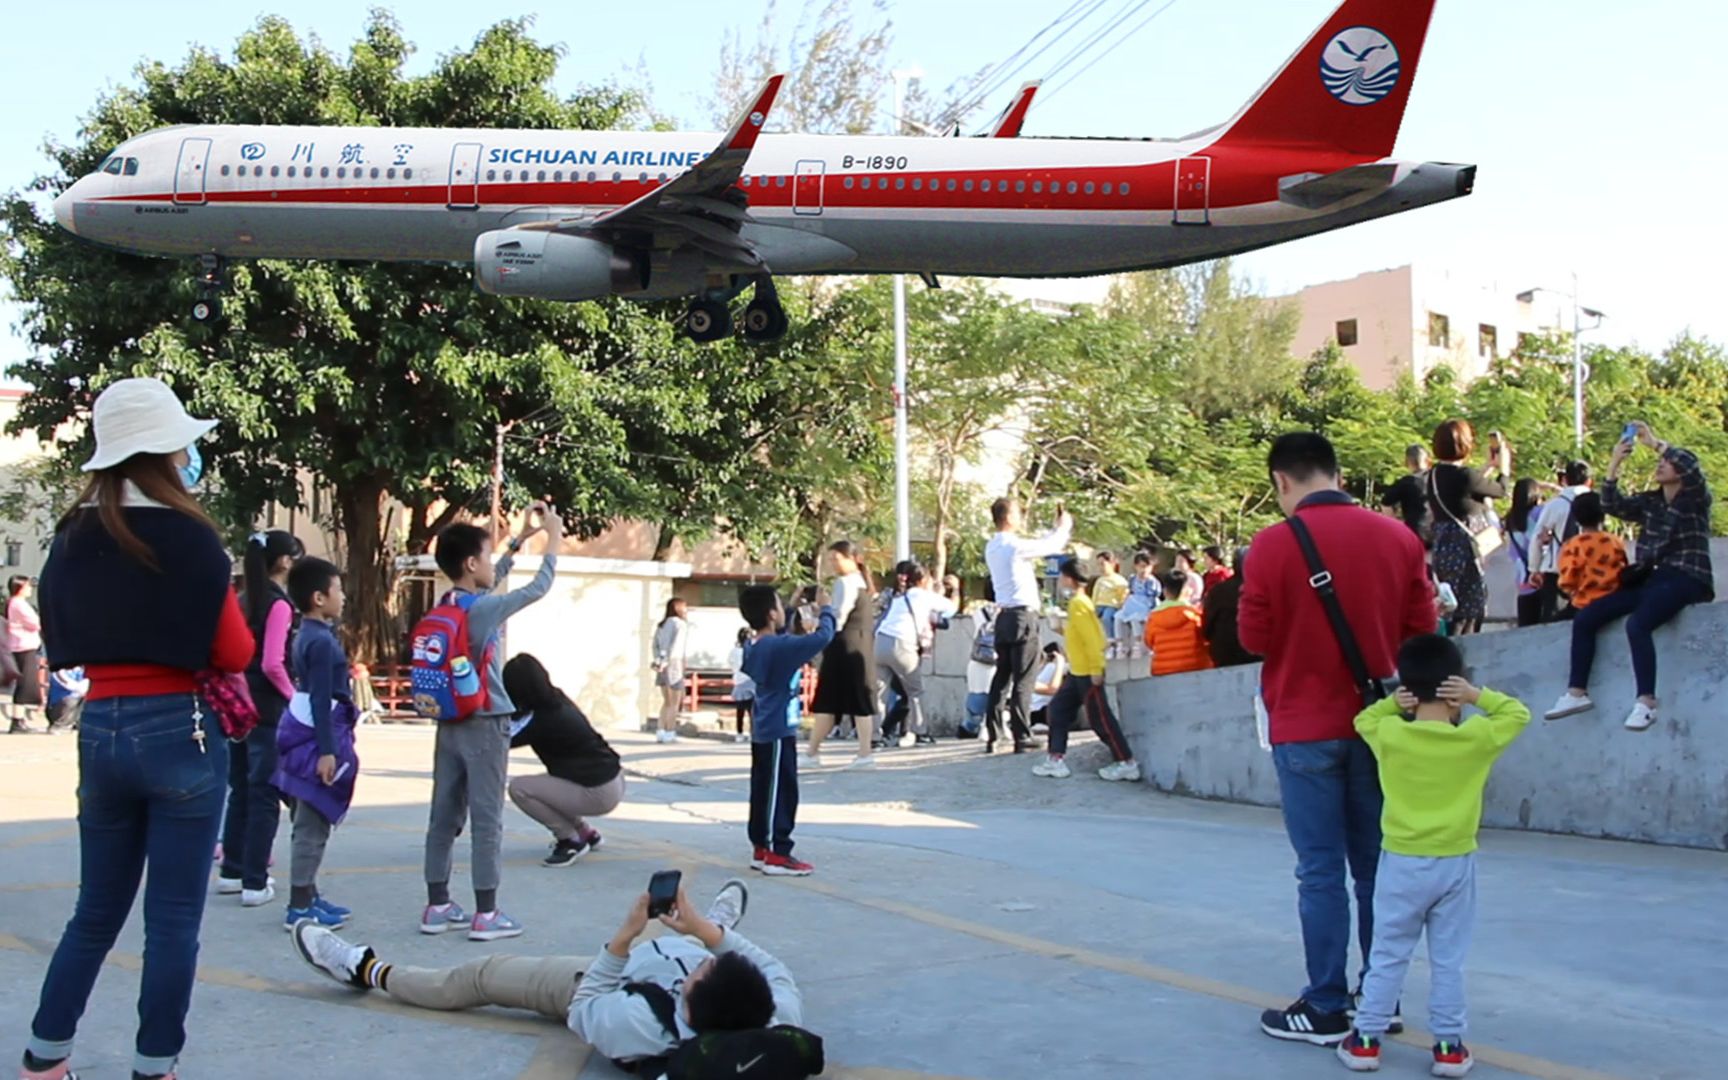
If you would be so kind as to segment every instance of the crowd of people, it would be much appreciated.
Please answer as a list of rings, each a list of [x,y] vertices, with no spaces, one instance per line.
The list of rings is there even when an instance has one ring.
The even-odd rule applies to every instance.
[[[1367,511],[1344,492],[1332,446],[1314,433],[1285,434],[1271,445],[1267,470],[1286,520],[1259,533],[1245,553],[1206,549],[1203,573],[1185,551],[1161,569],[1141,551],[1128,577],[1112,553],[1073,558],[1071,515],[1034,534],[1015,499],[992,505],[988,598],[962,616],[957,581],[928,589],[924,568],[905,560],[878,592],[859,545],[841,540],[826,551],[832,582],[786,600],[768,584],[742,589],[735,674],[737,734],[750,742],[749,865],[767,876],[806,876],[815,868],[794,853],[800,766],[819,769],[824,741],[849,720],[858,745],[849,770],[874,765],[878,730],[904,748],[933,740],[922,669],[939,627],[970,617],[968,724],[986,745],[1045,751],[1033,774],[1065,780],[1072,731],[1089,725],[1110,755],[1102,780],[1138,781],[1143,770],[1104,690],[1109,659],[1146,655],[1155,677],[1262,659],[1261,690],[1286,829],[1295,855],[1307,984],[1294,1004],[1261,1016],[1267,1035],[1333,1047],[1350,1070],[1377,1069],[1382,1039],[1401,1030],[1398,997],[1416,942],[1429,938],[1434,1075],[1463,1076],[1472,1067],[1461,973],[1476,905],[1474,849],[1488,773],[1531,718],[1523,704],[1469,682],[1457,643],[1442,633],[1437,583],[1456,595],[1452,634],[1475,632],[1485,617],[1483,560],[1507,544],[1520,563],[1531,623],[1572,613],[1572,672],[1549,720],[1585,711],[1597,631],[1624,614],[1639,694],[1625,726],[1641,730],[1656,722],[1654,629],[1710,594],[1709,489],[1695,456],[1629,424],[1598,493],[1584,464],[1569,465],[1552,489],[1513,481],[1511,445],[1495,433],[1485,469],[1470,465],[1475,435],[1466,421],[1448,421],[1387,499],[1403,522]],[[320,892],[318,871],[359,779],[357,691],[337,627],[346,605],[341,571],[277,530],[247,540],[239,591],[219,532],[194,495],[202,467],[195,447],[216,423],[191,417],[164,382],[124,378],[96,399],[88,486],[59,522],[34,609],[27,580],[9,586],[7,659],[22,694],[44,648],[59,670],[82,672],[78,903],[48,966],[22,1067],[23,1080],[72,1080],[73,1037],[105,958],[146,882],[135,1080],[172,1080],[183,1045],[204,906],[211,890],[255,909],[275,900],[272,851],[283,805],[291,807],[289,890],[281,923],[307,964],[339,983],[433,1010],[499,1005],[555,1016],[609,1058],[648,1074],[697,1043],[705,1061],[785,1060],[787,1077],[820,1071],[820,1040],[800,1030],[802,999],[786,966],[738,934],[749,892],[732,880],[701,914],[681,886],[640,896],[598,957],[485,957],[447,970],[401,967],[338,935],[353,913]],[[436,537],[434,559],[452,587],[413,632],[415,705],[436,723],[419,931],[490,943],[526,930],[499,905],[506,800],[549,830],[548,867],[570,866],[603,842],[591,820],[615,810],[627,794],[621,758],[533,655],[501,656],[503,625],[551,590],[563,529],[557,512],[536,503],[500,556],[488,530],[457,523]],[[674,740],[690,621],[682,601],[671,602],[654,636],[653,673],[663,693],[657,738]],[[1045,640],[1040,565],[1054,556],[1064,611],[1057,642]],[[453,847],[466,830],[472,850],[473,912],[450,895]],[[1653,490],[1623,491],[1620,475],[1638,442],[1657,454]],[[520,588],[500,589],[526,543],[546,534],[539,572]],[[799,755],[805,671],[819,659],[809,749]],[[1602,526],[1609,515],[1641,528],[1636,562]],[[510,748],[530,748],[547,772],[508,778]],[[1347,955],[1354,936],[1365,960],[1352,991]],[[676,936],[640,942],[656,918]],[[214,888],[208,859],[221,837]],[[1514,500],[1503,522],[1492,501]]]

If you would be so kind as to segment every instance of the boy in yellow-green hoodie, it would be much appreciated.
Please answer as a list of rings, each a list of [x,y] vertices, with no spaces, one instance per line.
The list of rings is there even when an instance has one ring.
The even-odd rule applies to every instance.
[[[1406,641],[1397,655],[1401,686],[1394,697],[1380,701],[1356,717],[1355,728],[1375,754],[1384,795],[1382,853],[1375,882],[1373,945],[1352,1032],[1338,1048],[1339,1059],[1353,1071],[1378,1071],[1382,1039],[1389,1029],[1409,963],[1420,938],[1427,933],[1431,975],[1430,1024],[1434,1037],[1432,1075],[1464,1077],[1475,1064],[1463,1041],[1466,1025],[1463,966],[1475,919],[1476,894],[1475,855],[1485,785],[1494,762],[1530,722],[1530,711],[1512,697],[1472,686],[1464,676],[1463,658],[1456,645],[1444,637],[1426,635]],[[1476,705],[1484,715],[1462,718],[1466,705]]]
[[[1076,559],[1068,558],[1059,567],[1059,586],[1070,595],[1065,632],[1070,670],[1048,707],[1049,741],[1047,758],[1032,769],[1034,776],[1063,780],[1073,775],[1065,760],[1069,732],[1083,708],[1092,727],[1111,752],[1113,762],[1099,770],[1099,777],[1108,781],[1139,781],[1142,773],[1104,692],[1108,640],[1088,588],[1091,584]]]

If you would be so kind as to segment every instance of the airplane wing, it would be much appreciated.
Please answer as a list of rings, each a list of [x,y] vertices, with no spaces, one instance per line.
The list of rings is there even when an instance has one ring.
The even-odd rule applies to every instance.
[[[991,133],[991,138],[1015,138],[1019,136],[1035,95],[1041,85],[1041,81],[1035,80],[1024,83],[1017,92],[1009,107],[998,120]]]
[[[688,245],[753,266],[762,265],[759,256],[739,235],[739,229],[748,219],[748,198],[736,186],[784,81],[784,73],[771,76],[724,137],[718,148],[694,167],[626,205],[593,218],[545,223],[543,229],[593,235],[626,236],[654,247],[668,248]]]
[[[1328,174],[1303,174],[1283,178],[1280,182],[1280,201],[1309,210],[1318,210],[1344,199],[1388,187],[1396,180],[1397,166],[1389,162],[1356,166]]]

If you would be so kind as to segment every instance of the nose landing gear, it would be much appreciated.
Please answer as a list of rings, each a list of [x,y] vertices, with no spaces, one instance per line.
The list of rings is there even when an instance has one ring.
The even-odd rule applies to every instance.
[[[221,296],[225,289],[226,279],[225,260],[220,255],[207,254],[201,256],[197,281],[198,294],[191,308],[191,316],[197,322],[206,323],[221,317]]]

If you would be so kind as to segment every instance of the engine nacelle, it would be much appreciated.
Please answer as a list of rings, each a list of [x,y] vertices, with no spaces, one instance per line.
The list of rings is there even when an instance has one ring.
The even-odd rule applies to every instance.
[[[579,301],[641,292],[648,284],[646,261],[600,240],[543,230],[507,229],[484,233],[476,239],[474,258],[475,280],[482,291],[493,295],[567,301]]]

